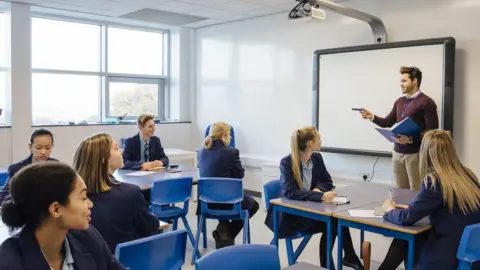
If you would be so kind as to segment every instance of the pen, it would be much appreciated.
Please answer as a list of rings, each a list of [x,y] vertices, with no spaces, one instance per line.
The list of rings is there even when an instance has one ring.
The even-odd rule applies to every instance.
[[[362,109],[360,108],[352,108],[353,111],[362,111]]]
[[[389,196],[390,194],[390,200],[392,200],[392,190],[388,191],[390,192]]]

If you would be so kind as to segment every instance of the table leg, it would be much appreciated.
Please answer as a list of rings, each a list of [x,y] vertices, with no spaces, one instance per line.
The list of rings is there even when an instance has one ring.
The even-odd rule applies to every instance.
[[[278,216],[277,207],[274,205],[269,206],[272,207],[273,207],[273,221],[274,233],[274,237],[273,242],[276,247],[277,245],[277,250],[278,248],[278,219],[277,221]]]
[[[412,270],[414,269],[415,257],[415,235],[411,235],[407,238],[409,238],[408,242],[409,242],[408,250],[407,265],[407,270]]]
[[[331,260],[332,252],[332,218],[329,218],[326,223],[327,223],[327,248],[326,255],[327,265],[327,269],[334,269],[334,265],[333,267]]]
[[[338,220],[338,224],[337,241],[337,250],[338,248],[337,255],[337,265],[338,270],[342,270],[342,259],[343,251],[342,253],[343,247],[343,238],[342,225],[340,220]]]

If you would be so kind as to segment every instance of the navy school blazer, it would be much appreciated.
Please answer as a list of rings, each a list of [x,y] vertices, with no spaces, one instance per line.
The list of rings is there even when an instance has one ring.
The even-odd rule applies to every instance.
[[[213,177],[232,178],[243,179],[245,170],[242,166],[239,154],[239,150],[233,147],[227,146],[220,140],[213,140],[212,148],[210,149],[201,148],[199,155],[200,160],[199,169],[200,177]],[[251,196],[244,196],[242,207],[246,209],[250,209],[254,207],[255,201]],[[197,215],[200,212],[199,207],[197,207]],[[199,202],[198,206],[200,206]]]
[[[7,171],[8,175],[8,179],[0,192],[0,205],[6,200],[10,198],[9,185],[9,181],[19,170],[28,165],[32,164],[33,155],[31,154],[25,159],[17,163],[13,164],[9,166]],[[57,161],[56,159],[50,158],[47,160],[52,161]]]
[[[89,199],[93,202],[93,207],[91,210],[91,223],[100,233],[110,249],[114,254],[117,244],[153,235],[157,233],[159,229],[159,219],[149,211],[149,206],[141,192],[139,187],[128,183],[110,184],[111,190],[97,194],[88,194]]]
[[[76,270],[116,270],[125,269],[111,253],[101,235],[91,226],[86,230],[70,230],[66,236],[68,240],[72,254]],[[4,241],[0,247],[0,270],[15,270],[19,269],[30,270],[49,270],[51,269],[42,252],[36,240],[33,227],[27,225],[21,232]]]
[[[417,268],[422,270],[439,269],[457,269],[458,261],[456,257],[459,244],[465,227],[469,225],[480,223],[480,211],[474,212],[464,216],[456,204],[453,213],[450,212],[443,198],[441,184],[437,181],[434,186],[429,178],[427,184],[422,183],[420,190],[416,197],[409,205],[407,209],[398,209],[392,210],[384,215],[384,219],[395,224],[407,226],[412,225],[423,218],[428,216],[433,228],[428,233],[428,239],[422,249]],[[477,265],[471,269],[480,269],[480,265]],[[476,183],[479,189],[480,184]]]
[[[311,189],[307,191],[299,188],[294,176],[292,166],[292,156],[290,155],[283,158],[280,163],[280,170],[281,174],[280,178],[281,188],[284,197],[293,200],[321,202],[324,192],[331,191],[333,188],[333,184],[332,179],[325,166],[322,156],[319,152],[314,152],[310,159],[313,165]],[[291,220],[292,216],[287,214],[281,213],[278,219],[279,228],[278,232],[281,237],[287,237],[296,233],[296,231],[289,224],[289,220]],[[269,207],[265,223],[273,232],[273,214],[272,207]],[[316,188],[320,189],[322,192],[312,191]],[[303,167],[300,166],[302,174],[303,176]]]
[[[125,148],[123,152],[124,165],[124,169],[139,170],[142,164],[141,159],[141,150],[140,135],[138,134],[125,140]],[[151,136],[149,144],[149,161],[159,160],[163,162],[165,167],[169,165],[169,160],[165,153],[161,143],[160,138],[156,136]]]

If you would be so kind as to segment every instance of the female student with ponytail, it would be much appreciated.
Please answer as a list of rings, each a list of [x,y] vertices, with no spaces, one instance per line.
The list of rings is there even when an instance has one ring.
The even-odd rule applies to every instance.
[[[238,149],[228,146],[231,140],[230,133],[231,128],[228,124],[221,122],[217,122],[212,125],[210,134],[205,140],[204,146],[199,155],[199,165],[200,177],[214,177],[235,178],[242,179],[244,176],[244,169],[241,163]],[[234,245],[234,239],[239,234],[243,227],[243,221],[239,220],[225,221],[221,220],[217,227],[212,233],[215,240],[217,249],[227,246]],[[249,218],[253,217],[259,208],[259,204],[250,196],[244,195],[242,205],[242,209],[247,209],[249,213]],[[211,208],[218,208],[225,207],[225,205],[216,205]],[[197,208],[197,215],[200,215],[200,202]]]
[[[291,154],[282,159],[280,164],[281,178],[280,177],[281,187],[284,197],[293,200],[311,201],[315,202],[330,201],[337,195],[333,190],[333,185],[331,177],[326,168],[322,156],[319,152],[321,145],[321,138],[319,132],[313,127],[304,127],[293,132],[291,139]],[[280,238],[288,237],[298,232],[313,233],[322,233],[319,250],[321,267],[326,267],[327,263],[326,253],[327,249],[326,236],[326,224],[320,221],[283,213],[279,220],[279,228],[278,233]],[[343,246],[345,254],[342,263],[345,266],[355,269],[364,269],[355,252],[349,230],[348,228],[344,227],[343,234]],[[273,216],[270,208],[265,223],[273,232]],[[336,227],[335,223],[332,227],[333,234],[336,235]],[[331,261],[333,266],[333,259],[329,258]]]
[[[68,165],[58,162],[47,162],[45,163],[34,163],[23,168],[10,180],[10,189],[11,197],[2,204],[1,215],[3,223],[12,228],[22,228],[21,232],[4,241],[0,247],[0,270],[34,269],[39,270],[114,270],[125,269],[114,257],[102,237],[94,228],[89,225],[92,203],[87,197],[87,188],[82,178]]]

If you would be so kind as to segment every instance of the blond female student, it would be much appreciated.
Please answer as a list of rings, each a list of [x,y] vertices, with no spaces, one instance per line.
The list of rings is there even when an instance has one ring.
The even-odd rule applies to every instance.
[[[122,149],[118,147],[117,143],[107,134],[97,134],[81,142],[75,154],[74,161],[74,166],[78,173],[85,181],[89,198],[94,204],[91,216],[91,222],[104,238],[112,252],[114,252],[117,244],[156,234],[159,228],[159,219],[150,213],[148,204],[145,200],[138,186],[126,183],[122,183],[115,180],[113,173],[124,166],[122,155]]]
[[[321,136],[315,127],[304,127],[294,131],[291,137],[291,153],[282,159],[280,164],[281,178],[280,176],[281,187],[284,197],[293,200],[310,201],[317,202],[330,201],[337,195],[333,190],[333,184],[332,179],[326,168],[322,156],[319,152],[321,147]],[[327,249],[326,234],[326,224],[323,222],[288,214],[281,214],[278,233],[280,238],[289,237],[298,232],[311,233],[322,233],[319,250],[321,267],[326,267],[327,263],[326,253]],[[349,230],[348,228],[344,227],[343,247],[345,254],[342,264],[353,269],[364,269],[355,252]],[[270,208],[265,223],[273,232],[273,217],[271,208]],[[336,235],[337,225],[332,226],[333,234]],[[328,258],[333,262],[332,258]],[[333,242],[331,246],[333,249]]]
[[[479,181],[475,174],[461,163],[456,152],[452,139],[448,131],[440,130],[430,130],[424,135],[419,154],[419,160],[422,183],[420,190],[415,199],[404,209],[398,209],[393,201],[387,199],[383,206],[386,213],[383,218],[388,221],[398,225],[409,226],[428,216],[433,227],[428,233],[417,239],[418,260],[416,261],[418,270],[443,269],[456,269],[458,262],[456,256],[458,248],[464,229],[468,225],[480,223],[480,186]],[[394,239],[384,260],[379,269],[384,270],[396,269],[407,258],[408,242],[400,239]],[[472,269],[480,269],[480,265],[478,265]]]

